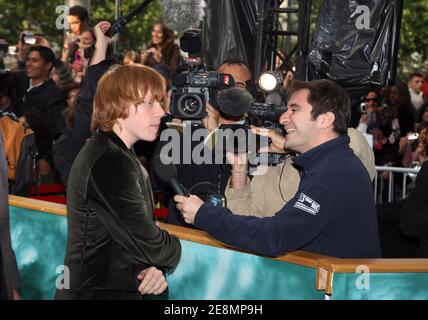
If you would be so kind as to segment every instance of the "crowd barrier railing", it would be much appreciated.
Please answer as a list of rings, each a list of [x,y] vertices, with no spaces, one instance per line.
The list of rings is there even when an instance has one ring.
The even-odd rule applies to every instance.
[[[182,253],[180,261],[174,272],[168,275],[169,291],[169,300],[202,300],[209,299],[234,300],[343,299],[428,299],[428,259],[344,259],[329,257],[307,252],[298,251],[276,258],[267,257],[246,252],[226,245],[212,238],[203,231],[165,224],[160,227],[179,237],[182,247]],[[12,244],[16,255],[22,282],[21,294],[24,299],[52,299],[57,288],[57,281],[61,274],[64,260],[67,232],[66,205],[13,196],[9,196]]]
[[[403,199],[407,197],[408,193],[407,190],[409,181],[411,182],[414,177],[416,176],[420,169],[414,168],[391,167],[389,166],[376,166],[376,173],[373,184],[374,190],[374,199],[375,203],[383,203],[385,193],[387,192],[387,202],[393,202],[396,200]],[[401,174],[401,182],[399,186],[401,187],[400,198],[398,199],[397,198],[395,179]]]

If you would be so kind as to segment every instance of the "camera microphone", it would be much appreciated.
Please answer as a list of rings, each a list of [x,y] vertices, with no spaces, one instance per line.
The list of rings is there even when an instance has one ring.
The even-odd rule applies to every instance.
[[[177,195],[188,196],[184,188],[177,179],[178,175],[176,167],[169,157],[163,154],[159,154],[152,159],[152,163],[153,169],[155,173],[159,178],[162,181],[169,184],[175,194]]]
[[[219,91],[221,92],[218,95],[217,103],[219,111],[225,116],[234,117],[232,118],[243,117],[247,113],[253,100],[251,94],[244,89],[240,88],[230,88]]]

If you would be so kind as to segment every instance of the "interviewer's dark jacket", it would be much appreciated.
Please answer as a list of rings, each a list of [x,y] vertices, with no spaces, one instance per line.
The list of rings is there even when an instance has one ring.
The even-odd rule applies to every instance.
[[[57,299],[138,298],[139,294],[137,290],[139,284],[138,275],[145,268],[153,266],[163,270],[175,267],[179,261],[181,250],[179,239],[156,227],[153,216],[154,208],[151,188],[134,153],[128,149],[119,137],[112,132],[96,132],[86,144],[77,157],[71,169],[67,191],[68,235],[66,255],[64,265],[68,267],[70,272],[70,289],[57,290]]]

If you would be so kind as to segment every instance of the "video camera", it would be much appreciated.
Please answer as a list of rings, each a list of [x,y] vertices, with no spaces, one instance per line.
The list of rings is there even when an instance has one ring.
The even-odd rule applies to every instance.
[[[175,89],[173,90],[171,102],[171,113],[173,117],[185,120],[198,120],[204,118],[206,114],[206,103],[208,102],[216,108],[217,90],[229,88],[234,86],[235,82],[232,76],[228,74],[224,74],[213,71],[208,71],[206,67],[202,64],[200,56],[201,42],[201,36],[200,31],[194,30],[189,30],[184,33],[180,40],[180,49],[190,54],[185,61],[185,71],[177,75],[174,81]]]
[[[249,125],[253,125],[259,127],[270,129],[282,130],[283,126],[279,122],[280,116],[286,111],[283,107],[279,105],[262,102],[254,102],[250,107],[248,113],[247,121]]]
[[[283,127],[279,122],[280,117],[286,110],[285,104],[286,106],[285,96],[282,87],[282,78],[273,72],[269,71],[262,74],[258,82],[261,90],[264,94],[262,99],[251,104],[248,111],[246,121],[247,125],[252,125],[263,128],[275,130],[279,132],[284,136],[286,133]],[[286,156],[282,154],[267,153],[267,164],[270,166],[274,166],[282,162]],[[257,153],[256,158],[261,158],[261,154]],[[270,138],[268,143],[271,143]]]
[[[260,93],[258,101],[257,101],[250,106],[247,119],[248,124],[268,129],[283,130],[282,125],[279,124],[279,118],[286,110],[284,106],[285,105],[283,87],[283,79],[280,73],[272,71],[266,71],[261,74],[258,82]]]

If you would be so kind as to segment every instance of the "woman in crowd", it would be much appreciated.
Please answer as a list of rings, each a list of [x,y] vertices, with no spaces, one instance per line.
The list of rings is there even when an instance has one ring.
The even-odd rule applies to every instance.
[[[416,164],[420,164],[427,160],[427,155],[428,147],[427,149],[428,139],[427,131],[428,129],[428,123],[424,123],[419,126],[416,134],[410,132],[407,136],[400,139],[399,152],[403,156],[402,161],[403,167],[410,167]]]
[[[85,57],[84,53],[87,48],[92,46],[95,42],[95,38],[94,34],[92,30],[85,30],[80,36],[78,45],[78,49],[74,53],[74,57],[73,62],[69,65],[75,82],[80,83],[84,75],[86,70],[89,65],[89,61]]]
[[[153,25],[151,42],[146,51],[142,52],[141,57],[141,63],[148,66],[153,67],[158,64],[164,64],[168,66],[170,70],[173,78],[175,75],[181,59],[179,47],[174,43],[174,32],[168,28],[167,28],[165,24],[161,22],[159,22]]]

